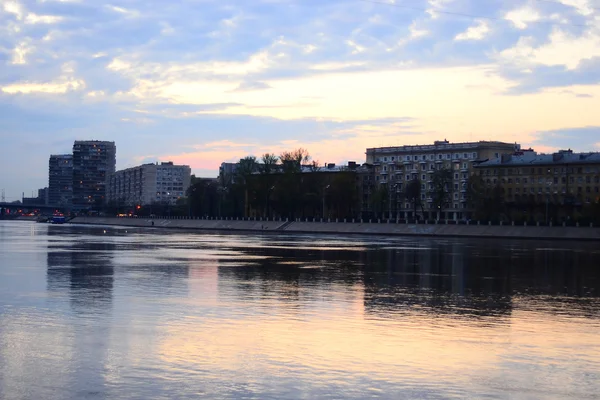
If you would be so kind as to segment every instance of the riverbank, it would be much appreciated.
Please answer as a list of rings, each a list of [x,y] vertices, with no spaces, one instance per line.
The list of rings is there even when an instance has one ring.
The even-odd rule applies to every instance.
[[[95,217],[77,217],[69,223],[77,224],[112,225],[120,226],[221,231],[232,231],[306,233],[339,234],[354,234],[396,236],[414,236],[459,237],[472,238],[476,237],[491,238],[531,239],[580,240],[595,240],[600,241],[600,227],[569,227],[511,226],[425,224],[411,224],[320,222],[303,222],[231,220],[175,219],[123,218]]]

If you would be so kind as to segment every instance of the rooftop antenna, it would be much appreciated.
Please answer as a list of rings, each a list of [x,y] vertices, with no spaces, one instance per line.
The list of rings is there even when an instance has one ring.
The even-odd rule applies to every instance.
[[[1,200],[3,202],[5,202],[5,189],[2,189]]]

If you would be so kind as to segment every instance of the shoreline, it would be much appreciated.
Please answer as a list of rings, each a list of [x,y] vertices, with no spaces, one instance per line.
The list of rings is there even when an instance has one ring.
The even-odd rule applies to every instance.
[[[411,236],[432,237],[526,239],[563,240],[600,241],[600,227],[524,226],[502,225],[467,225],[421,224],[371,223],[347,222],[315,222],[231,220],[174,219],[127,218],[107,217],[76,217],[68,224],[93,225],[101,225],[146,228],[177,229],[211,231],[247,232],[260,233],[280,233],[349,234],[391,236]]]

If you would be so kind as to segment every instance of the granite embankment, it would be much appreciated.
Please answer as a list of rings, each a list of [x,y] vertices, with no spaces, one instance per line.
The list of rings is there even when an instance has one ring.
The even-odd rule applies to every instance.
[[[513,226],[465,225],[372,223],[312,222],[258,221],[183,219],[116,218],[94,217],[77,217],[70,222],[74,224],[115,225],[121,226],[226,231],[283,232],[294,233],[353,234],[412,236],[469,237],[543,239],[594,240],[600,241],[600,227],[567,227]]]

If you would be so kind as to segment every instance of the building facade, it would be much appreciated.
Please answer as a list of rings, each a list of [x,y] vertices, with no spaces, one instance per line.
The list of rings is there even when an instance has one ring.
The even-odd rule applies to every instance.
[[[580,206],[600,202],[600,153],[575,153],[570,150],[564,150],[551,154],[539,154],[530,149],[524,151],[520,151],[478,164],[475,168],[483,183],[489,187],[500,186],[504,203],[511,204],[518,204],[531,203]]]
[[[457,220],[469,218],[470,212],[467,195],[467,183],[475,165],[487,160],[500,157],[504,154],[512,154],[521,147],[517,144],[491,141],[452,143],[444,140],[437,141],[432,145],[411,145],[395,147],[372,148],[366,149],[366,163],[374,165],[374,176],[376,187],[380,189],[384,187],[387,194],[388,215],[392,218],[409,219],[419,218],[432,219],[440,218]],[[434,188],[434,173],[443,169],[451,176],[445,187],[446,195],[443,205],[436,207],[432,192]],[[420,185],[418,207],[406,198],[406,189],[409,182],[416,182]]]
[[[48,204],[62,206],[71,205],[73,193],[73,156],[70,154],[66,155],[51,155],[49,159],[49,175],[48,198]]]
[[[167,204],[174,205],[178,199],[184,197],[190,185],[191,175],[191,167],[184,165],[175,165],[171,162],[154,163],[146,164],[118,171],[110,175],[107,191],[108,201],[119,206],[129,206],[159,204]]]
[[[116,160],[116,147],[114,142],[89,140],[91,141],[75,141],[73,148],[73,198],[72,203],[75,208],[100,208],[106,203],[106,188],[109,176],[115,172]]]

